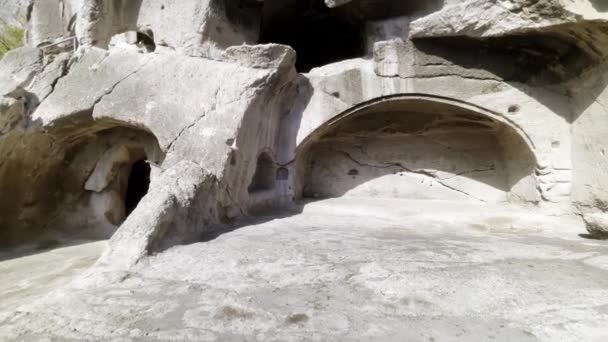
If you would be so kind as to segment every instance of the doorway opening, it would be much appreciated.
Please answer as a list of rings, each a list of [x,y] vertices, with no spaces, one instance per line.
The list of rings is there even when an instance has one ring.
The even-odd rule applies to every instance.
[[[252,193],[270,190],[274,189],[275,181],[275,164],[269,154],[264,152],[258,158],[257,163],[256,170],[251,183],[248,189],[249,193]]]
[[[154,40],[154,36],[152,32],[148,31],[147,33],[137,32],[136,35],[136,44],[147,52],[154,52],[156,49],[156,45]]]
[[[135,209],[141,200],[147,193],[149,189],[151,168],[147,161],[143,160],[139,160],[133,164],[128,178],[127,189],[125,199],[125,210],[127,217]]]

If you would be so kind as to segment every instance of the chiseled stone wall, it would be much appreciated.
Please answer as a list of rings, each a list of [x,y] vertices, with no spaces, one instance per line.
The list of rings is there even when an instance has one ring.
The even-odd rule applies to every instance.
[[[309,173],[304,189],[304,196],[315,198],[340,197],[365,197],[448,200],[497,203],[507,201],[508,184],[501,150],[495,135],[491,132],[460,132],[456,130],[452,132],[424,135],[392,136],[375,136],[347,139],[329,139],[314,146],[310,152]]]

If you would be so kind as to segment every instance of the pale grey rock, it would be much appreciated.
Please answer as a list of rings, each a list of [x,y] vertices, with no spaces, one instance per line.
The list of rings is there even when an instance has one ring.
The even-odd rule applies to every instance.
[[[412,22],[410,33],[411,38],[445,37],[462,37],[487,38],[524,35],[533,33],[561,37],[566,40],[573,40],[579,48],[593,58],[604,58],[608,52],[607,46],[608,36],[601,28],[608,20],[608,15],[597,9],[597,5],[588,0],[569,1],[551,0],[532,1],[524,0],[500,0],[496,1],[482,0],[468,0],[445,6],[439,11],[430,14]]]
[[[7,53],[0,61],[0,73],[3,77],[0,86],[4,95],[10,92],[9,90],[4,90],[5,87],[23,87],[27,85],[35,75],[36,73],[41,71],[43,62],[42,59],[42,51],[38,49],[29,47],[24,47]]]
[[[151,34],[157,45],[169,47],[186,55],[220,58],[224,49],[230,46],[246,43],[254,43],[254,37],[257,33],[256,14],[255,8],[249,12],[248,7],[240,7],[230,2],[223,4],[217,1],[209,0],[200,1],[196,0],[188,0],[176,2],[168,2],[156,0],[144,0],[137,4],[124,0],[119,1],[99,0],[82,0],[78,12],[75,25],[75,33],[81,45],[106,48],[115,34],[130,31],[138,31]],[[237,17],[229,19],[229,14]],[[250,17],[243,20],[243,16]]]
[[[26,47],[8,52],[0,62],[0,74],[8,75],[0,81],[0,128],[0,133],[8,133],[10,129],[24,125],[27,118],[44,99],[53,91],[55,83],[66,73],[69,54],[62,54],[45,59],[40,49]]]
[[[116,85],[143,67],[146,63],[155,58],[155,55],[140,55],[134,54],[127,50],[122,50],[110,52],[94,48],[89,50],[79,58],[78,62],[73,65],[69,74],[58,82],[53,93],[44,101],[33,115],[33,119],[48,124],[56,120],[78,113],[91,110],[97,101],[112,90]]]
[[[39,46],[52,43],[59,39],[69,35],[68,26],[71,19],[71,14],[64,5],[64,1],[52,0],[46,1],[32,1],[28,34],[28,40],[31,45],[35,46]],[[70,1],[66,1],[68,4]]]
[[[149,254],[154,252],[165,245],[168,239],[172,243],[185,243],[196,236],[187,236],[193,233],[193,227],[199,226],[209,220],[191,214],[192,206],[200,206],[201,213],[205,209],[213,207],[212,203],[215,198],[217,190],[216,179],[195,163],[184,161],[164,171],[152,181],[149,195],[145,197],[132,215],[125,222],[110,242],[110,247],[100,259],[100,263],[110,263],[111,267],[126,268],[130,267]]]
[[[498,0],[497,2],[485,0],[466,0],[452,5],[446,6],[440,11],[436,12],[417,20],[412,23],[411,33],[412,37],[449,36],[462,36],[485,37],[505,35],[528,31],[537,30],[547,27],[571,23],[581,19],[567,9],[565,5],[559,0],[544,0],[533,2],[525,0]]]
[[[454,5],[444,7],[441,11],[426,16],[413,22],[410,31],[412,37],[462,36],[482,37],[503,35],[529,29],[531,25],[535,27],[540,27],[544,24],[535,22],[525,12],[517,11],[515,4],[508,1],[500,1],[496,3],[485,0],[467,0]],[[546,20],[544,25],[552,25],[551,20],[568,20],[569,17],[559,17],[539,18]]]
[[[415,76],[413,69],[414,58],[411,46],[409,46],[400,39],[395,40],[375,42],[373,51],[374,61],[374,70],[377,75],[383,77],[410,77]]]
[[[578,235],[583,226],[571,217],[554,217],[541,214],[538,210],[486,205],[482,211],[478,204],[393,200],[333,199],[309,204],[301,212],[270,220],[247,221],[240,229],[209,236],[201,242],[175,247],[148,258],[127,273],[99,267],[84,271],[103,250],[103,243],[89,243],[53,251],[38,253],[0,264],[11,283],[1,283],[0,295],[0,338],[7,340],[37,340],[39,335],[54,339],[95,340],[229,340],[237,333],[244,336],[262,336],[269,341],[293,341],[313,336],[323,341],[357,340],[363,337],[385,340],[449,339],[456,335],[466,340],[482,340],[493,335],[496,340],[539,341],[571,340],[582,341],[605,337],[606,316],[598,314],[597,307],[608,304],[606,244],[600,241],[581,240]],[[56,281],[58,289],[47,282],[36,282],[41,274],[47,279],[64,276]],[[80,274],[70,282],[67,273]]]
[[[27,25],[27,14],[28,6],[34,1],[30,0],[0,0],[0,29],[6,25],[15,26],[23,28]]]
[[[90,48],[69,61],[66,54],[47,55],[48,64],[34,79],[32,92],[38,94],[42,103],[32,107],[33,113],[27,115],[15,101],[5,104],[12,109],[5,116],[8,123],[2,125],[7,132],[19,119],[39,127],[53,127],[49,138],[69,141],[83,150],[77,157],[84,172],[73,180],[83,180],[84,188],[69,190],[87,194],[91,199],[78,205],[82,211],[70,218],[59,215],[67,226],[85,224],[99,227],[99,234],[106,234],[123,221],[126,213],[120,201],[125,195],[129,167],[140,157],[168,167],[187,159],[203,166],[220,181],[222,189],[212,206],[222,214],[200,218],[210,223],[218,223],[219,217],[235,217],[241,214],[246,206],[248,180],[230,175],[228,160],[238,158],[241,163],[253,163],[260,147],[250,143],[240,150],[237,157],[230,140],[234,141],[244,120],[256,120],[263,112],[261,99],[275,95],[269,84],[284,85],[293,75],[294,51],[276,44],[249,48],[255,58],[244,59],[246,54],[235,49],[226,62],[187,57],[172,52],[160,54],[143,53],[129,46],[118,46],[110,51]],[[96,148],[88,143],[89,135],[98,136],[109,130],[118,132],[124,128],[137,134],[132,139],[149,141],[140,146],[159,145],[158,149],[139,147],[119,137],[114,138],[113,149]],[[205,230],[207,225],[193,224],[188,234],[195,235]],[[199,89],[201,79],[211,83],[203,89]],[[264,133],[267,128],[259,130],[252,126],[256,134],[273,135]],[[19,186],[34,188],[41,185],[24,183]],[[154,141],[143,139],[152,133]],[[129,153],[113,153],[127,149]],[[179,98],[170,94],[183,94]],[[224,75],[234,76],[225,80]],[[23,136],[14,139],[30,139]],[[106,138],[96,137],[100,142]],[[22,205],[17,201],[11,205]]]
[[[121,145],[110,148],[103,154],[97,163],[93,172],[85,184],[85,190],[97,192],[101,192],[109,186],[113,179],[115,179],[119,170],[118,165],[126,163],[131,159],[129,150],[125,145]]]
[[[608,128],[604,121],[608,112],[608,77],[606,77],[606,65],[601,65],[586,72],[569,84],[573,100],[574,111],[572,120],[573,150],[573,186],[572,201],[579,208],[584,211],[594,208],[598,208],[603,211],[608,210],[608,181],[606,174],[608,163],[606,156],[608,149],[604,138],[608,132]]]
[[[0,193],[10,196],[0,196],[0,245],[21,246],[46,236],[110,240],[95,268],[73,284],[85,293],[144,288],[147,280],[161,284],[150,291],[175,290],[175,298],[150,306],[140,317],[148,322],[157,308],[156,322],[169,317],[165,331],[149,331],[143,326],[100,318],[80,320],[77,332],[51,321],[49,311],[36,316],[29,332],[19,319],[0,315],[0,337],[56,336],[65,339],[158,338],[201,339],[200,322],[224,322],[205,331],[204,338],[222,339],[231,322],[250,321],[237,327],[244,338],[273,336],[282,341],[300,337],[296,334],[259,335],[262,327],[269,333],[277,325],[306,326],[303,316],[287,312],[279,319],[243,298],[232,298],[228,308],[216,309],[226,282],[235,281],[226,289],[255,296],[260,283],[255,274],[283,285],[333,281],[346,281],[388,298],[389,303],[401,303],[404,291],[377,264],[357,264],[355,274],[327,269],[322,280],[304,275],[289,276],[286,261],[299,259],[285,246],[294,241],[315,242],[303,236],[321,231],[323,249],[337,241],[359,220],[386,242],[411,222],[438,241],[460,233],[476,253],[461,253],[461,262],[493,262],[501,237],[492,234],[522,234],[517,243],[546,240],[540,227],[556,227],[550,238],[578,239],[584,217],[591,232],[604,232],[608,207],[607,111],[608,103],[606,69],[608,7],[597,1],[455,0],[421,2],[331,1],[314,6],[305,1],[270,1],[38,0],[30,8],[26,47],[10,52],[0,63]],[[305,314],[327,337],[349,336],[349,325],[366,315],[345,313]],[[113,316],[115,296],[104,293],[101,298],[71,302],[75,314],[88,311],[94,301],[104,302],[104,315]],[[586,261],[589,244],[573,247],[568,240],[572,255],[563,256],[561,248],[549,248],[550,255]],[[378,260],[410,258],[403,250],[371,250]],[[248,232],[227,245],[218,232],[242,226]],[[452,307],[415,301],[434,318]],[[256,266],[275,251],[281,269]],[[507,247],[502,259],[522,258],[521,245]],[[203,288],[208,296],[188,309],[181,306]],[[166,280],[197,281],[195,288],[174,288]],[[339,196],[315,214],[318,205],[308,201]],[[546,340],[564,336],[534,328]],[[245,219],[260,215],[268,222],[257,225]],[[273,221],[286,208],[294,218]],[[262,289],[262,296],[272,296],[274,283]],[[370,247],[355,238],[355,252]],[[309,259],[295,266],[328,264]],[[500,279],[483,284],[484,288],[507,283]],[[592,265],[603,265],[602,256],[593,255]],[[301,299],[298,286],[286,297]],[[141,304],[129,294],[127,308]],[[378,331],[378,326],[368,326],[359,333]],[[233,276],[243,269],[248,272],[241,280]],[[70,312],[58,319],[73,323]],[[386,302],[375,299],[372,312]],[[523,257],[546,258],[529,251]],[[393,218],[390,210],[407,210]],[[387,222],[394,226],[391,233],[382,227]],[[245,254],[258,258],[250,266]],[[301,236],[284,227],[302,229]],[[556,318],[548,314],[537,322]],[[395,306],[396,313],[408,310]]]
[[[33,81],[29,91],[36,97],[37,103],[33,104],[32,108],[36,107],[50,95],[54,90],[54,88],[59,79],[67,74],[71,57],[70,53],[62,53],[60,54],[47,56],[44,61],[43,70],[39,73],[38,73]]]
[[[604,213],[590,213],[583,215],[587,230],[593,235],[603,238],[608,238],[608,214]]]
[[[351,2],[353,0],[325,0],[325,4],[329,7],[331,8],[338,7]]]
[[[272,68],[276,69],[291,68],[295,66],[296,53],[293,49],[287,46],[272,44],[268,44],[266,45],[243,45],[230,47],[226,49],[223,57],[228,61],[236,62],[248,67],[265,69]]]

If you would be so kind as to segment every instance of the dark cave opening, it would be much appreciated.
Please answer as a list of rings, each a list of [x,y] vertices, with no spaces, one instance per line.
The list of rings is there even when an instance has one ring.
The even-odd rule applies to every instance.
[[[264,2],[257,0],[227,0],[223,3],[227,18],[232,25],[247,35],[251,33],[254,35],[250,37],[252,41],[256,41],[258,39]]]
[[[125,209],[126,215],[129,215],[137,206],[141,200],[147,193],[149,189],[151,168],[149,164],[144,160],[139,160],[133,164],[128,178],[127,189],[125,199]]]
[[[265,1],[262,28],[260,38],[260,43],[277,43],[291,46],[297,53],[296,69],[300,72],[307,72],[314,68],[342,60],[364,56],[365,52],[364,24],[360,19],[341,8],[329,9],[322,0],[298,0],[278,1]]]
[[[275,164],[274,162],[268,153],[262,153],[258,158],[257,163],[256,170],[251,183],[248,189],[249,193],[271,190],[275,187]]]
[[[156,46],[153,33],[150,31],[146,32],[148,33],[137,32],[137,36],[136,39],[137,45],[143,48],[148,52],[153,52],[156,50]]]

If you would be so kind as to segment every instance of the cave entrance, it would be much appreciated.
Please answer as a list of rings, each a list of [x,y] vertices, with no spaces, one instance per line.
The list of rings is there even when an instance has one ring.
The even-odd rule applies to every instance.
[[[143,49],[147,52],[153,52],[156,50],[156,46],[153,33],[150,30],[146,33],[140,32],[136,32],[136,45]]]
[[[300,72],[308,72],[313,68],[339,61],[363,56],[365,52],[365,45],[364,24],[361,19],[341,7],[333,9],[328,8],[322,0],[273,0],[264,2],[263,20],[260,38],[261,43],[277,43],[291,46],[297,53],[296,69]]]
[[[151,169],[149,163],[144,160],[139,160],[132,165],[128,179],[127,188],[125,198],[125,210],[127,217],[135,209],[141,200],[147,193],[149,189]]]
[[[535,168],[536,160],[530,146],[514,128],[507,123],[477,112],[443,103],[435,103],[425,100],[396,100],[378,103],[336,118],[313,132],[298,152],[298,185],[300,198],[332,198],[341,197],[390,198],[414,200],[433,200],[464,201],[480,203],[535,202],[539,200],[536,188]]]

